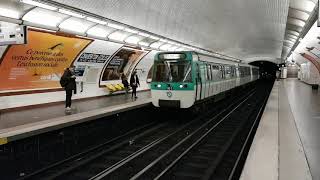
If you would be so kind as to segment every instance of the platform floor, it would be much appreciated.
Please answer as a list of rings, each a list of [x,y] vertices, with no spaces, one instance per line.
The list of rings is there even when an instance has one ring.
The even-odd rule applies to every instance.
[[[80,100],[73,100],[71,113],[66,113],[65,109],[65,105],[63,102],[56,104],[39,106],[41,107],[28,108],[6,112],[1,112],[0,117],[0,130],[11,128],[24,125],[43,121],[54,118],[69,116],[73,114],[76,114],[91,111],[97,109],[109,107],[123,104],[128,103],[135,101],[131,98],[131,94],[120,94],[118,95],[109,96],[103,97],[99,97],[94,99]],[[146,91],[142,92],[137,93],[138,98],[137,101],[148,99],[151,97],[150,91]]]
[[[312,90],[311,86],[304,83],[296,79],[288,79],[283,82],[288,98],[293,116],[298,130],[299,136],[303,145],[304,150],[311,173],[313,180],[320,180],[320,125],[320,90]]]
[[[320,90],[314,90],[308,85],[296,79],[284,79],[286,80],[276,81],[270,96],[249,153],[240,179],[245,180],[253,180],[257,179],[264,180],[307,180],[311,179],[316,180],[320,180],[320,141],[318,138],[320,134]]]

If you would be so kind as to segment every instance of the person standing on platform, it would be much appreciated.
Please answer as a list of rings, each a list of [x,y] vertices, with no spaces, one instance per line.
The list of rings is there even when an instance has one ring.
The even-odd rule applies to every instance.
[[[137,87],[140,86],[140,85],[137,73],[138,72],[134,71],[131,76],[130,81],[130,85],[132,88],[132,98],[135,97],[133,98],[137,98],[136,91]]]
[[[62,87],[64,87],[66,94],[66,99],[65,103],[66,111],[70,111],[71,109],[71,103],[72,93],[76,94],[76,80],[75,82],[76,77],[74,71],[74,66],[71,66],[65,70],[64,73],[61,78],[60,83]]]

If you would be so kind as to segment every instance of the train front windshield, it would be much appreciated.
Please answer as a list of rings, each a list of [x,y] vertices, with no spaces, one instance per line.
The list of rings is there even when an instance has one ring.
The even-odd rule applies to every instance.
[[[154,67],[154,72],[152,80],[155,82],[192,82],[191,69],[191,63],[190,61],[180,60],[165,60],[163,61],[155,62]]]

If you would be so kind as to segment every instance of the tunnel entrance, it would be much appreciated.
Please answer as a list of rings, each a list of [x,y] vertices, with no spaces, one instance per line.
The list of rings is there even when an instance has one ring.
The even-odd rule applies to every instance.
[[[255,61],[248,64],[259,67],[260,75],[260,77],[269,79],[270,78],[274,79],[275,77],[276,79],[276,71],[279,69],[277,64],[267,61]]]

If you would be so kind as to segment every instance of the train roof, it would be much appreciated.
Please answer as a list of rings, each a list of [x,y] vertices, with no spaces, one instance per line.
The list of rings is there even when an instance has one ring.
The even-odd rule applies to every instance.
[[[192,56],[192,61],[199,61],[210,62],[214,63],[230,65],[241,66],[245,66],[249,67],[258,68],[258,67],[250,65],[246,63],[238,62],[241,60],[232,60],[222,57],[211,56],[209,55],[203,54],[193,51],[170,51],[166,52],[160,52],[155,55],[157,56],[160,54],[164,54],[169,53],[167,54],[184,53],[191,54]],[[228,57],[227,55],[226,57]]]

